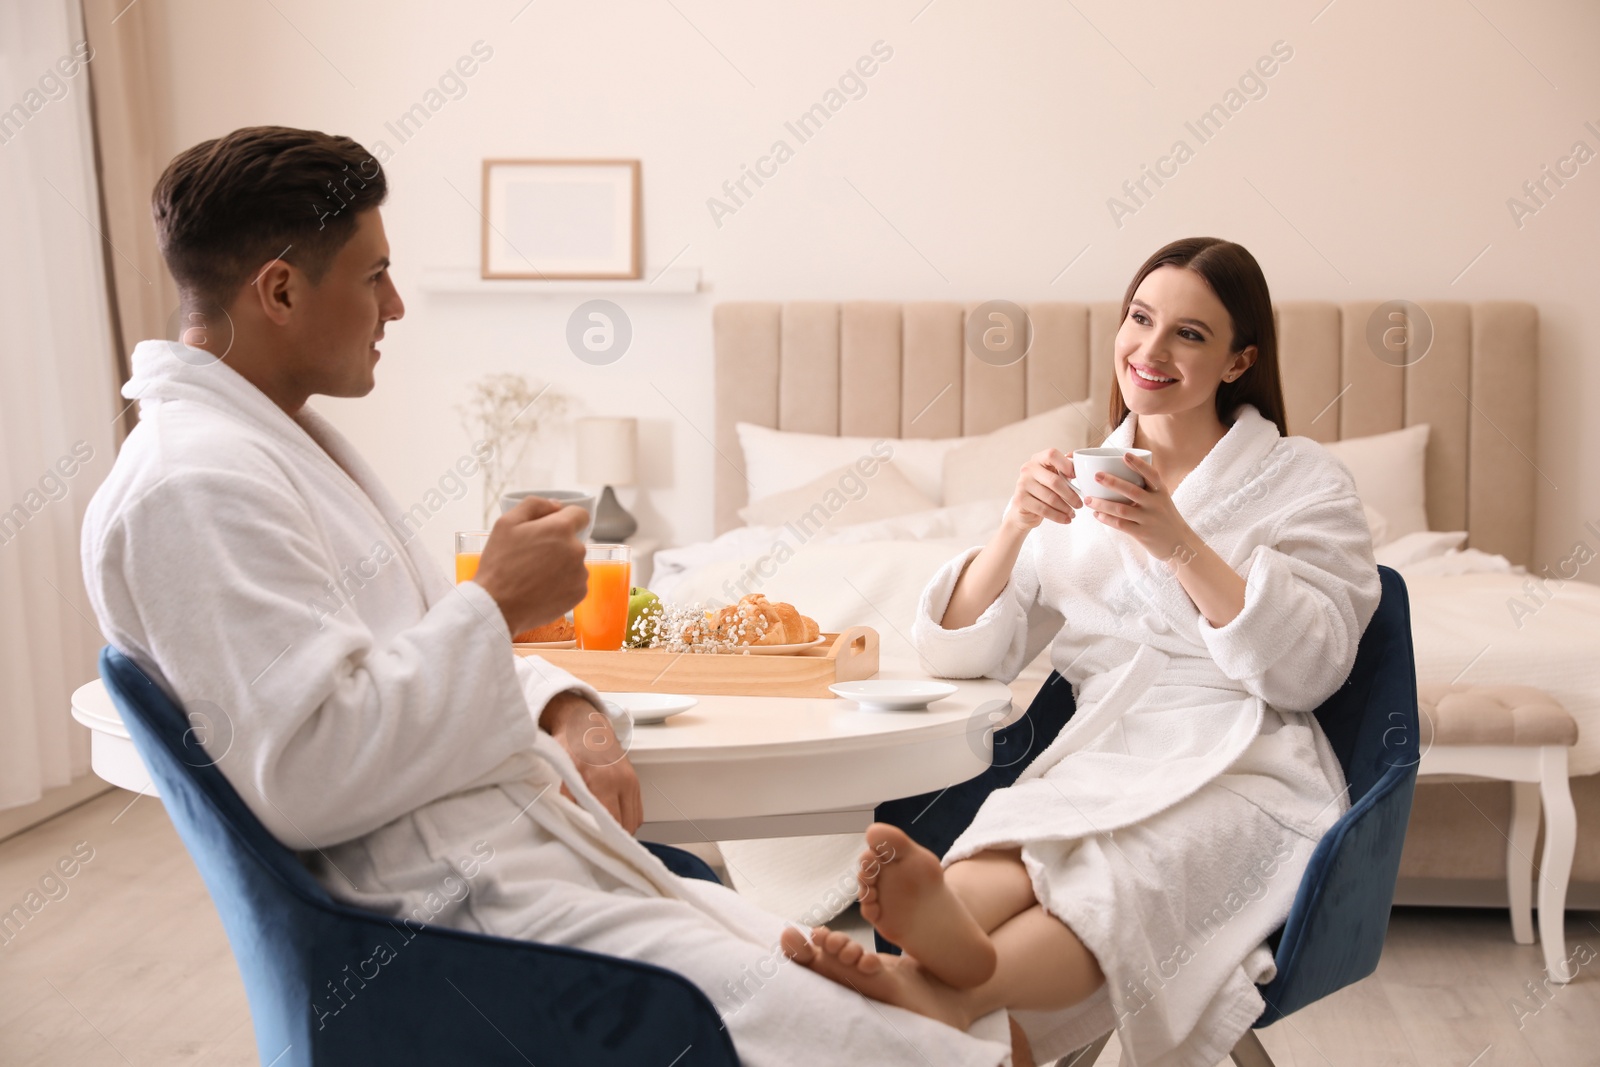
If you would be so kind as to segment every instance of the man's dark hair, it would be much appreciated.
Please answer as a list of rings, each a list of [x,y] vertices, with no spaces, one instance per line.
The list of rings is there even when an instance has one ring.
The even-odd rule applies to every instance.
[[[187,303],[210,306],[223,305],[270,260],[280,258],[301,269],[314,284],[320,281],[340,248],[355,234],[358,212],[379,206],[388,191],[381,165],[359,143],[347,137],[278,126],[242,127],[221,138],[205,141],[176,156],[152,191],[152,209],[160,250]]]

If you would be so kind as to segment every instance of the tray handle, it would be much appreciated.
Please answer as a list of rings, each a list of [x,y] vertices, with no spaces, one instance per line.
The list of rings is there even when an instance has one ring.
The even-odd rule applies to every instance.
[[[879,646],[880,634],[871,626],[859,625],[846,628],[840,632],[831,645],[825,658],[844,662],[869,654],[875,654]]]

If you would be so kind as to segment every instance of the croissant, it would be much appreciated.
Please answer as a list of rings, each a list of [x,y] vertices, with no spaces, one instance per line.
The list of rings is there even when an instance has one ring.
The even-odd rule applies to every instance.
[[[512,640],[516,643],[560,641],[569,640],[575,637],[575,628],[572,620],[564,616],[542,626],[516,634]]]
[[[734,644],[761,645],[799,644],[814,641],[821,632],[815,620],[801,614],[788,602],[769,602],[764,594],[748,594],[738,602],[715,613],[707,620],[707,630],[717,638]]]

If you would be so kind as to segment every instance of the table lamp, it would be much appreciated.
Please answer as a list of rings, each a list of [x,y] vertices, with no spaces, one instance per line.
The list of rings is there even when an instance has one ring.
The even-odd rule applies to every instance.
[[[596,506],[591,538],[595,543],[623,543],[638,530],[637,520],[620,505],[613,491],[613,485],[633,485],[636,475],[637,419],[624,417],[587,417],[576,420],[576,446],[577,480],[580,484],[604,486]]]

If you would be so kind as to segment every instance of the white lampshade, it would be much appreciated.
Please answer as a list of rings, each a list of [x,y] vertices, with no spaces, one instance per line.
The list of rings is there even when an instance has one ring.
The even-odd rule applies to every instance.
[[[624,486],[633,484],[636,476],[637,419],[624,417],[589,417],[576,420],[576,448],[577,480],[579,484],[598,486]]]

